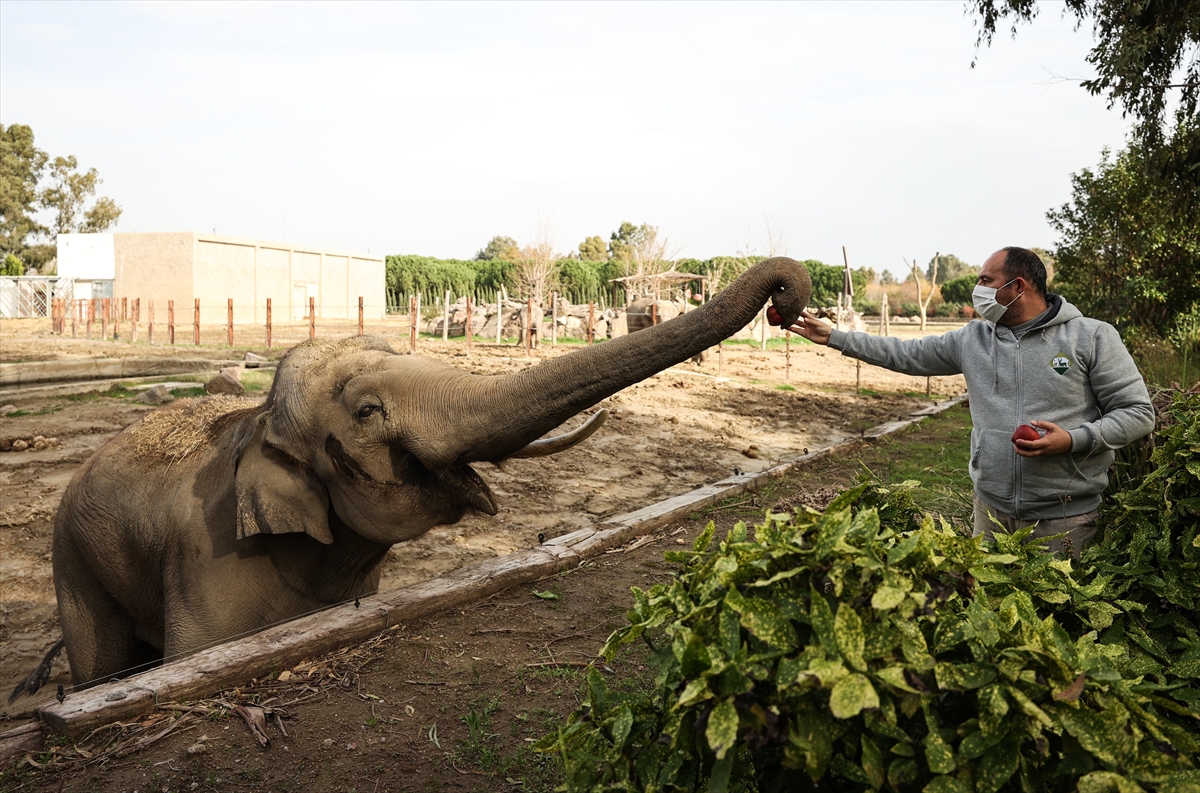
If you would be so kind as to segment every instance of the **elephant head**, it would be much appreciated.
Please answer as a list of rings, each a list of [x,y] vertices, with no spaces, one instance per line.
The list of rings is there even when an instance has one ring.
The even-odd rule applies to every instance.
[[[470,464],[553,453],[576,443],[598,426],[597,420],[561,439],[536,440],[571,417],[624,388],[709,348],[750,322],[769,298],[789,326],[797,319],[811,295],[811,282],[805,269],[792,259],[774,258],[758,263],[705,306],[650,329],[559,357],[507,376],[476,376],[428,359],[395,353],[382,339],[367,337],[300,345],[284,355],[265,406],[237,448],[238,537],[301,531],[326,544],[333,542],[329,514],[369,541],[389,545],[416,537],[435,525],[454,523],[470,509],[495,515],[496,498]]]

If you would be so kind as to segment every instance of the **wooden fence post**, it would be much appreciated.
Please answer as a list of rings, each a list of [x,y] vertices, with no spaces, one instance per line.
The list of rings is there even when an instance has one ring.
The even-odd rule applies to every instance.
[[[200,342],[200,301],[198,297],[194,301],[194,316],[193,325],[194,345],[199,346]]]
[[[71,308],[72,314],[71,318],[72,334],[73,339],[77,336],[77,316],[81,314],[82,310],[82,300],[73,300]]]
[[[415,354],[417,345],[417,299],[415,295],[409,297],[409,314],[410,326],[409,330],[410,342],[410,354]]]
[[[309,336],[310,340],[315,340],[315,297],[309,296]]]
[[[472,311],[471,296],[468,294],[466,298],[466,320],[465,324],[466,346],[467,355],[470,355],[472,348]]]
[[[594,341],[594,316],[595,302],[589,302],[588,317],[587,342],[590,346]]]
[[[358,298],[358,335],[360,336],[364,335],[364,298],[360,295]]]
[[[790,383],[790,378],[791,359],[790,350],[790,336],[791,334],[785,331],[784,335],[785,341],[785,383]]]
[[[532,323],[533,301],[532,296],[527,299],[527,313],[525,325],[525,353],[526,357],[531,357],[533,334],[534,332]]]
[[[170,345],[175,345],[175,319],[174,302],[171,298],[168,302],[168,340]]]
[[[131,306],[130,323],[130,344],[136,343],[137,333],[137,325],[140,318],[140,298],[135,298]]]
[[[657,309],[657,300],[651,303],[651,314],[652,326],[656,326],[658,324]]]
[[[552,344],[553,348],[557,346],[557,293],[552,291],[551,302],[551,324]]]
[[[102,331],[102,339],[107,341],[108,335],[108,323],[111,305],[110,298],[103,298],[101,305]]]
[[[450,303],[451,291],[446,289],[443,310],[443,342],[448,342],[448,326],[450,315],[449,307]]]
[[[128,321],[128,297],[121,297],[121,307],[120,311],[121,315],[120,320],[122,322]],[[116,317],[113,316],[115,326],[117,324]]]
[[[227,298],[227,334],[228,346],[233,347],[234,332],[233,319],[233,298]]]
[[[92,327],[95,314],[95,298],[87,299],[86,309],[87,307],[86,328],[86,338],[91,339]]]
[[[769,327],[766,317],[766,304],[764,304],[760,318],[760,328],[762,336],[761,341],[760,350],[765,352]]]
[[[723,341],[718,343],[718,377],[721,377],[723,372]]]
[[[266,348],[269,350],[272,346],[272,299],[268,297],[266,300]]]
[[[148,303],[148,324],[147,328],[148,334],[148,344],[153,345],[154,341],[154,326],[155,322],[154,301],[150,300]]]
[[[498,346],[501,342],[503,319],[503,312],[502,305],[504,297],[504,288],[502,284],[496,293],[497,305],[497,316],[496,343]]]

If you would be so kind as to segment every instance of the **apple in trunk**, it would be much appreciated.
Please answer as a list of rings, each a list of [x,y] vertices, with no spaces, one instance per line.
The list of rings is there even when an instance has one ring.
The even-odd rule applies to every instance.
[[[767,307],[766,316],[768,323],[773,326],[780,326],[783,320],[781,316],[774,306],[772,305]]]

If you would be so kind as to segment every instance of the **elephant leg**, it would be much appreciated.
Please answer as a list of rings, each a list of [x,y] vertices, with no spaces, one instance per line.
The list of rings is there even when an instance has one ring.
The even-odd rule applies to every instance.
[[[161,658],[161,653],[140,638],[136,624],[131,616],[91,573],[88,564],[64,557],[62,545],[55,543],[55,575],[61,627],[71,670],[72,682],[77,690],[131,674]],[[72,574],[66,577],[60,573],[63,564],[71,564]]]

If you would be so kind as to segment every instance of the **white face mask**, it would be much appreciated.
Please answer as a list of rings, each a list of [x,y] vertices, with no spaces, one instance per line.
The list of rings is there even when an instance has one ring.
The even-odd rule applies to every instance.
[[[1009,307],[1025,293],[1020,293],[1008,304],[999,304],[995,297],[999,289],[978,285],[974,289],[972,295],[973,304],[977,313],[986,320],[996,323],[1003,317]],[[999,288],[1002,289],[1015,282],[1016,278]]]

